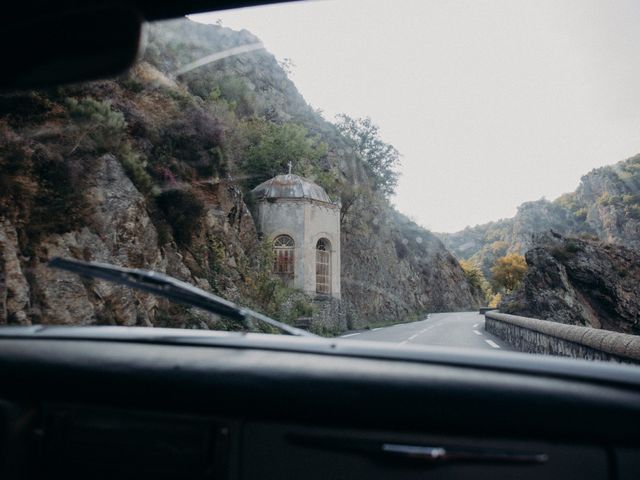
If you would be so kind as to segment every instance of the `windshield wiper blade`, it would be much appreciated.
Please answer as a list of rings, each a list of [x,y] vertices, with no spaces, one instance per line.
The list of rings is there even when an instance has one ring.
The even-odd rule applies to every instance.
[[[274,327],[288,334],[298,336],[316,336],[311,333],[291,326],[249,309],[241,307],[232,302],[203,290],[192,285],[155,271],[126,268],[104,263],[84,261],[55,257],[48,262],[49,267],[65,270],[86,277],[99,279],[127,286],[163,297],[175,302],[194,307],[241,322],[246,323],[251,319],[258,320]]]

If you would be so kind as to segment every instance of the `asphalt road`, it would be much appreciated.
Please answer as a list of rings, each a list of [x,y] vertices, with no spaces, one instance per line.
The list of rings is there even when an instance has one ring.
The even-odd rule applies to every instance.
[[[368,330],[347,333],[341,337],[353,340],[360,340],[389,342],[401,344],[443,346],[466,348],[501,350],[511,350],[506,344],[496,337],[484,330],[484,317],[476,312],[454,312],[452,313],[443,313],[431,314],[424,320]]]

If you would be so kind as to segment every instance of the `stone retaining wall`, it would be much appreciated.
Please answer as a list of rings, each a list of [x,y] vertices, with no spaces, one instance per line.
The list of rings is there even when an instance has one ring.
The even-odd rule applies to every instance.
[[[347,321],[346,306],[341,300],[331,297],[316,297],[314,301],[314,312],[311,324],[311,330],[321,334],[337,334],[347,330]]]
[[[568,325],[550,321],[505,314],[493,311],[485,312],[485,329],[505,341],[515,349],[522,352],[557,355],[578,358],[604,360],[640,364],[640,336],[630,335],[604,330],[572,325]]]

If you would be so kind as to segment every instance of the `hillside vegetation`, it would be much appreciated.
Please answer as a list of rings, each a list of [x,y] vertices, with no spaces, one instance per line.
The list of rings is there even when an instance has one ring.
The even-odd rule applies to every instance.
[[[135,68],[122,78],[39,91],[0,95],[0,299],[0,323],[42,323],[142,325],[193,328],[238,328],[220,319],[120,287],[51,270],[45,262],[55,255],[162,271],[290,323],[300,316],[314,316],[313,330],[330,334],[349,328],[402,320],[428,311],[468,309],[481,304],[483,295],[437,238],[392,209],[387,198],[395,184],[396,150],[382,141],[369,145],[358,142],[358,134],[376,126],[368,119],[343,118],[334,126],[308,105],[271,53],[261,50],[230,57],[176,77],[176,69],[211,53],[258,41],[252,34],[180,19],[149,26],[146,49]],[[271,176],[285,172],[289,161],[296,172],[322,185],[332,198],[342,201],[342,303],[321,302],[284,286],[271,276],[271,246],[257,235],[251,212],[250,189]]]

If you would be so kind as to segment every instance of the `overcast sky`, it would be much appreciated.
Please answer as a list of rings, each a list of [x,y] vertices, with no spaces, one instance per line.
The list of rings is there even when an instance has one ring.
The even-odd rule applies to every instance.
[[[432,231],[451,231],[513,215],[519,203],[544,197],[551,199],[576,188],[582,175],[597,166],[614,163],[640,152],[640,1],[582,0],[413,0],[380,1],[370,0],[329,0],[220,12],[191,18],[213,24],[219,19],[225,27],[251,30],[278,59],[291,58],[295,65],[291,77],[307,101],[331,121],[336,113],[370,117],[380,126],[383,138],[402,153],[401,179],[394,202],[398,209]]]

